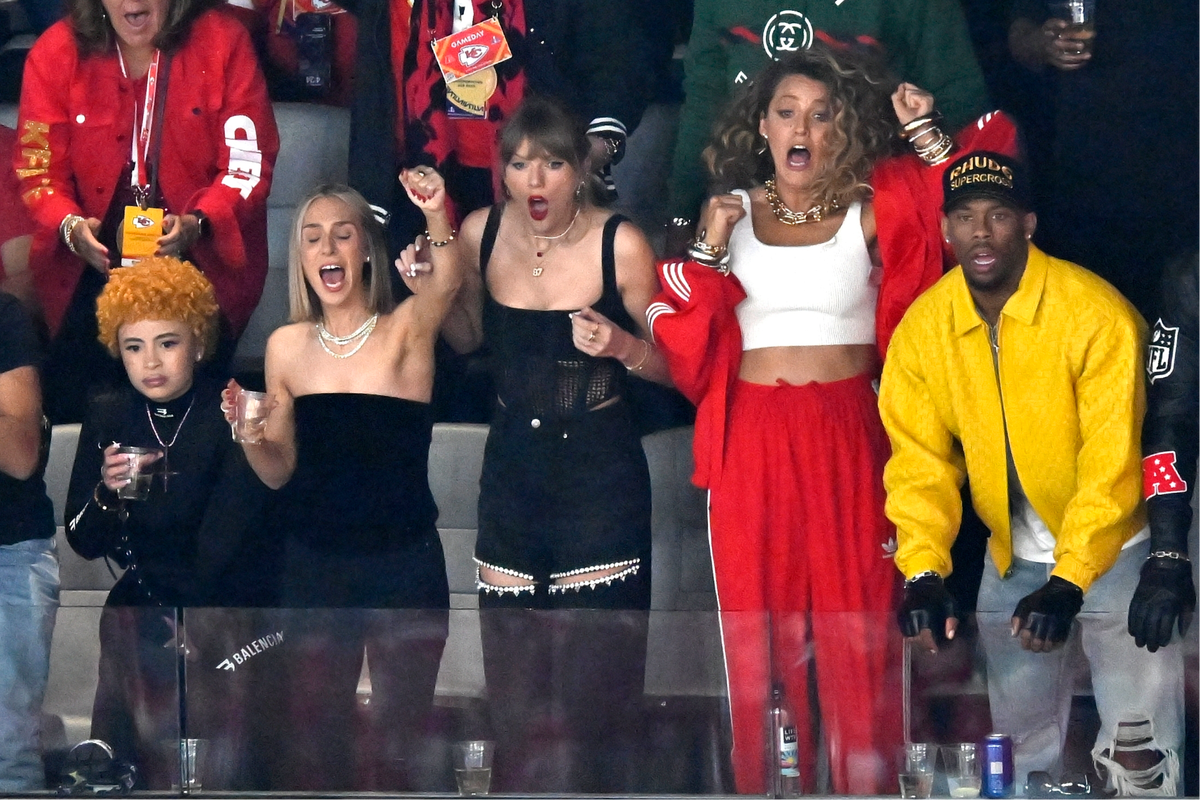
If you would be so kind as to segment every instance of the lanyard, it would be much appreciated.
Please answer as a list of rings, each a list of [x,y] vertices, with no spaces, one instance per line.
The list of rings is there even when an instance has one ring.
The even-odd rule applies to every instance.
[[[141,122],[139,127],[136,111],[134,117],[133,134],[131,142],[131,157],[133,164],[131,176],[131,186],[137,189],[149,186],[146,163],[149,158],[150,141],[154,122],[154,113],[157,96],[157,84],[160,62],[160,51],[156,49],[153,56],[147,75],[145,95]],[[128,76],[119,47],[118,54],[123,75]]]

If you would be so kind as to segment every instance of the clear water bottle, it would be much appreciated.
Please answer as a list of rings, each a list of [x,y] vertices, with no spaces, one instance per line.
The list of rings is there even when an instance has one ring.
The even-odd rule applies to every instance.
[[[793,715],[787,703],[783,685],[776,684],[772,691],[772,700],[768,715],[769,743],[770,749],[768,761],[769,767],[768,788],[771,798],[792,798],[800,796],[801,790],[797,733]]]

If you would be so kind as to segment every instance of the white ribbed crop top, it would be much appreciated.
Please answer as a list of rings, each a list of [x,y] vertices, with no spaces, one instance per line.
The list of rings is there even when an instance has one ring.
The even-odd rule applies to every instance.
[[[825,243],[805,246],[774,246],[761,243],[754,233],[748,193],[738,190],[747,213],[734,227],[728,245],[731,271],[738,276],[748,296],[736,308],[745,350],[785,346],[875,344],[875,318],[878,284],[862,232],[860,203],[852,204],[835,236]]]

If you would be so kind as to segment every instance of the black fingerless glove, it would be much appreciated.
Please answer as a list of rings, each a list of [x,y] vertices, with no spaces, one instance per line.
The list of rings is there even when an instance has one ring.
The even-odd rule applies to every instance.
[[[1131,600],[1128,616],[1128,628],[1138,647],[1146,647],[1151,653],[1170,642],[1176,622],[1181,636],[1188,628],[1196,606],[1197,598],[1190,562],[1182,559],[1161,558],[1149,558],[1142,567],[1140,580]]]
[[[897,613],[897,619],[904,637],[917,637],[924,628],[930,629],[937,643],[946,642],[945,633],[946,620],[955,615],[955,605],[953,597],[946,589],[942,578],[934,574],[927,574],[905,582],[903,598]]]
[[[1065,641],[1070,632],[1072,621],[1082,607],[1084,596],[1081,587],[1057,576],[1051,576],[1044,586],[1019,601],[1013,615],[1021,620],[1021,629],[1028,629],[1034,638],[1056,643]]]

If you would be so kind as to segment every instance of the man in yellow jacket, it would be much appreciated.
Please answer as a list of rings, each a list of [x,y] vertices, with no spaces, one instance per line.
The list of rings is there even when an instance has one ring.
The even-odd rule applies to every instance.
[[[1060,764],[1072,693],[1071,659],[1086,653],[1102,726],[1092,755],[1109,775],[1112,789],[1174,796],[1181,787],[1178,756],[1183,737],[1183,668],[1179,647],[1152,654],[1137,648],[1126,630],[1126,612],[1149,548],[1140,465],[1139,433],[1146,405],[1140,364],[1145,325],[1134,308],[1106,282],[1078,266],[1046,255],[1029,242],[1037,224],[1022,186],[1021,166],[1000,154],[973,152],[946,169],[943,231],[960,264],[912,305],[893,336],[881,381],[880,412],[894,452],[885,469],[886,511],[898,530],[897,564],[907,580],[898,619],[904,634],[931,650],[955,635],[954,604],[942,581],[953,570],[949,552],[961,522],[960,486],[969,475],[973,504],[991,533],[976,615],[988,665],[989,698],[995,731],[1012,735],[1018,786],[1030,771],[1054,771]]]

